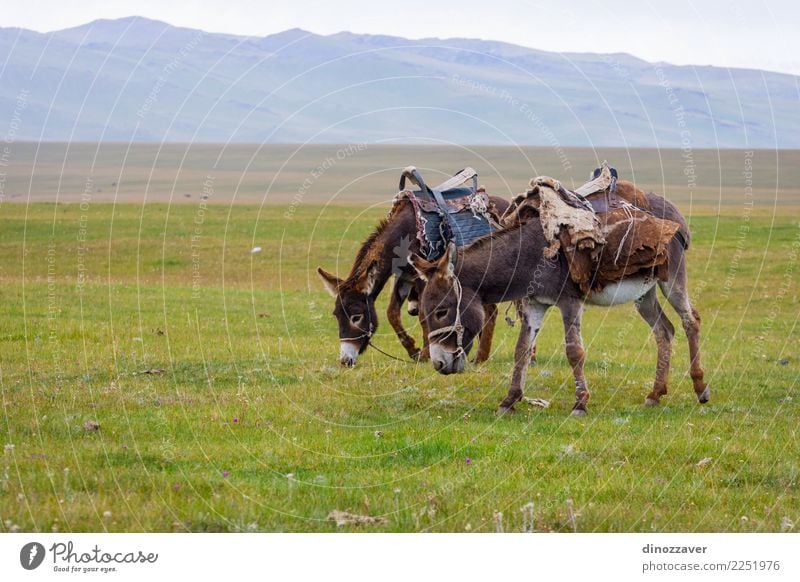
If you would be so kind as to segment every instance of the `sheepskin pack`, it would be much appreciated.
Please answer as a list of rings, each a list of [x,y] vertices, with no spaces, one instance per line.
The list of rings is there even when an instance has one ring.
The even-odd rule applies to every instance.
[[[568,262],[571,277],[585,295],[602,290],[606,285],[635,274],[657,276],[663,280],[666,276],[667,246],[681,227],[678,223],[656,217],[651,213],[644,193],[629,182],[619,182],[614,189],[615,202],[608,205],[610,179],[605,186],[602,180],[587,184],[573,192],[566,189],[559,181],[547,176],[531,179],[531,189],[517,197],[501,220],[504,227],[535,218],[541,221],[545,237],[549,244],[545,252],[546,258],[553,258],[562,250]],[[595,213],[593,202],[606,211]],[[579,191],[591,192],[584,196]]]

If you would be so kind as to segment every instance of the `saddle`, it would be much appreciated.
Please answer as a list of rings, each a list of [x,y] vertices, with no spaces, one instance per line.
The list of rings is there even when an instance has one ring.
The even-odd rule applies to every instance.
[[[395,197],[392,211],[402,200],[408,200],[414,207],[417,225],[417,235],[423,256],[430,261],[437,259],[442,255],[448,243],[452,241],[459,247],[463,247],[499,227],[499,213],[483,188],[478,187],[476,170],[468,167],[462,170],[441,184],[433,188],[429,187],[413,165],[403,169],[399,184],[399,192]],[[416,184],[418,190],[406,189],[406,181]]]
[[[549,244],[544,253],[546,258],[553,258],[559,250],[563,250],[573,280],[586,296],[594,291],[600,291],[607,285],[634,274],[654,275],[665,281],[667,274],[667,245],[679,232],[680,224],[659,218],[650,212],[650,205],[644,193],[629,182],[618,182],[617,172],[605,163],[594,171],[590,181],[573,191],[568,190],[558,181],[545,176],[531,180],[531,190],[517,197],[501,219],[503,226],[524,222],[535,216],[541,221],[545,237]]]

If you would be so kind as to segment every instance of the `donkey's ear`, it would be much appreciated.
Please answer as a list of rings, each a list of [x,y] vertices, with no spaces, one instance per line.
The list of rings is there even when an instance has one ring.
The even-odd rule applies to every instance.
[[[440,268],[443,268],[448,275],[453,275],[455,271],[455,263],[457,258],[458,252],[457,248],[454,242],[450,241],[447,246],[443,255],[439,260],[439,264]]]
[[[408,262],[415,270],[418,276],[423,280],[427,282],[436,270],[437,266],[436,264],[428,261],[416,254],[413,253],[408,256]]]
[[[374,291],[379,273],[379,266],[377,262],[373,262],[368,268],[365,273],[360,279],[356,287],[357,290],[365,294],[369,295]]]
[[[325,271],[325,270],[318,266],[317,272],[323,282],[325,288],[331,296],[336,297],[338,294],[338,289],[342,282],[342,280],[334,275]]]

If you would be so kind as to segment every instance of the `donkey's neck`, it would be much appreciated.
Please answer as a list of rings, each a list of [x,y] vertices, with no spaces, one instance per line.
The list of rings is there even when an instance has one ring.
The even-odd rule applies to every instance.
[[[375,297],[379,295],[397,265],[406,265],[407,255],[411,252],[417,252],[419,247],[415,235],[415,225],[413,209],[407,204],[381,223],[362,245],[357,254],[347,281],[356,281],[366,276],[369,271],[373,266],[377,269],[375,282],[370,296]]]

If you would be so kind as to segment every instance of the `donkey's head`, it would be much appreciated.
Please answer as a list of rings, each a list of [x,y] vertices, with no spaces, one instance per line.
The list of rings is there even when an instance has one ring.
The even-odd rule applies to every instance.
[[[319,267],[317,271],[327,290],[335,299],[333,314],[338,323],[340,348],[340,364],[350,367],[354,366],[359,355],[366,350],[371,337],[377,329],[378,321],[375,305],[374,291],[378,272],[377,266],[373,265],[357,276],[345,281]]]
[[[476,336],[484,325],[484,311],[481,301],[474,290],[464,287],[455,272],[457,253],[455,245],[451,242],[440,259],[430,262],[417,255],[412,255],[409,260],[421,278],[426,282],[421,298],[421,313],[427,324],[431,360],[436,370],[443,374],[460,373],[464,371],[467,355]]]

